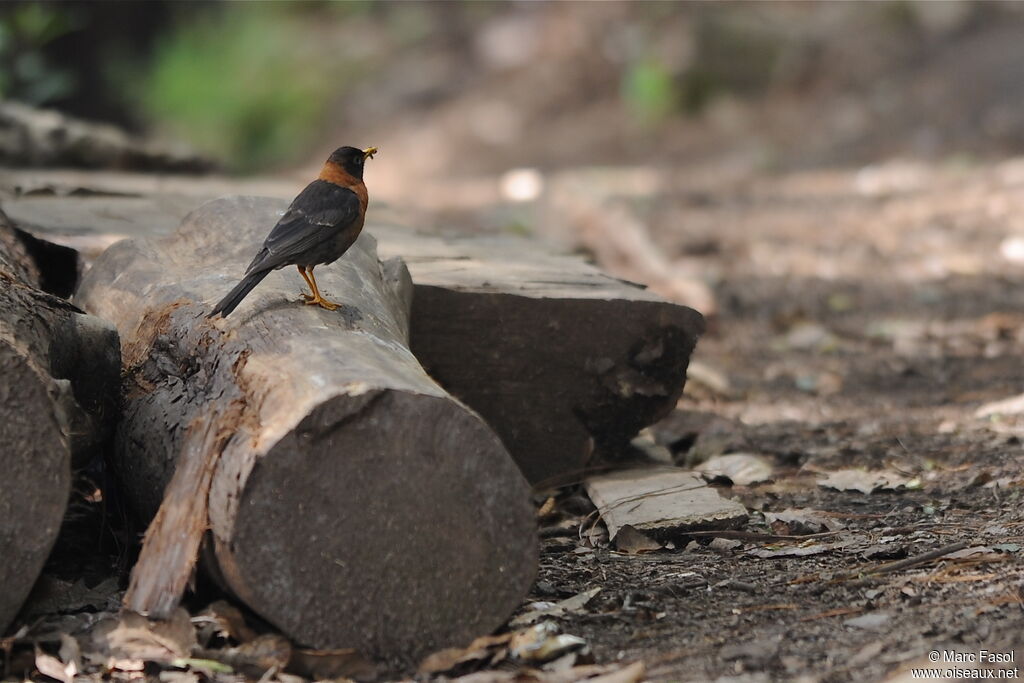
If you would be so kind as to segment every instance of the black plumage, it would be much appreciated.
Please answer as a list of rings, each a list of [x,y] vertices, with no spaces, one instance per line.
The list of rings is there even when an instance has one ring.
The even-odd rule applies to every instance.
[[[304,295],[308,303],[315,303],[332,310],[337,306],[321,298],[312,275],[314,266],[332,263],[344,254],[355,241],[362,229],[366,203],[366,191],[361,179],[363,161],[374,152],[373,148],[364,151],[347,147],[338,150],[331,156],[318,179],[309,184],[294,200],[270,233],[246,270],[242,279],[214,308],[208,317],[220,314],[227,316],[236,308],[248,293],[272,271],[290,265],[296,265],[312,291],[311,295]]]

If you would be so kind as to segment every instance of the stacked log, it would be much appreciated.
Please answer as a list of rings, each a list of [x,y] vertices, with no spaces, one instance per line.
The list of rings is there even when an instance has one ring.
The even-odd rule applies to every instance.
[[[322,292],[345,305],[336,312],[300,305],[300,275],[292,268],[272,273],[229,318],[205,318],[214,303],[233,285],[286,204],[252,197],[211,201],[188,216],[177,232],[165,238],[125,241],[107,250],[86,276],[76,298],[86,309],[113,321],[123,337],[124,416],[117,435],[114,462],[134,508],[146,519],[155,515],[176,465],[189,474],[176,475],[160,513],[170,518],[204,497],[210,533],[207,568],[246,604],[299,643],[320,648],[354,647],[373,655],[415,657],[433,649],[464,642],[501,624],[525,595],[535,573],[537,552],[528,486],[498,438],[477,414],[446,393],[426,374],[407,346],[411,281],[401,261],[378,262],[374,239],[365,233],[339,262],[316,271]],[[140,597],[168,578],[154,574],[132,584]]]
[[[671,412],[683,391],[689,359],[705,322],[694,309],[670,302],[640,286],[608,276],[576,256],[552,254],[528,240],[511,237],[440,237],[387,226],[371,226],[385,256],[400,255],[407,262],[416,286],[412,319],[412,350],[434,379],[481,414],[499,435],[529,480],[537,484],[559,484],[580,479],[597,454],[616,458],[639,430]]]
[[[490,422],[530,481],[555,483],[578,478],[599,453],[615,455],[637,431],[670,411],[682,390],[689,356],[705,325],[701,315],[677,301],[702,300],[679,289],[690,280],[674,270],[664,279],[664,268],[653,262],[649,236],[639,234],[632,222],[593,218],[604,204],[596,196],[587,201],[577,178],[559,185],[551,225],[565,221],[569,241],[593,251],[601,264],[624,276],[652,282],[654,291],[611,277],[575,256],[551,254],[552,246],[533,240],[511,238],[447,238],[374,223],[380,209],[372,210],[367,230],[379,238],[381,255],[404,257],[415,283],[411,348],[433,377]],[[57,175],[46,181],[69,187],[87,186],[104,196],[19,197],[12,205],[26,221],[52,232],[85,226],[95,242],[133,223],[133,234],[156,234],[168,230],[210,190],[230,192],[249,185],[162,179],[157,183],[132,175],[131,185],[142,197],[120,197],[113,194],[126,183],[125,177]],[[295,188],[265,184],[257,189],[291,195]]]
[[[120,372],[118,337],[113,327],[40,288],[40,270],[7,217],[0,212],[0,416],[0,572],[0,632],[11,622],[35,581],[57,537],[69,496],[72,463],[83,464],[97,454],[110,433],[116,419]]]

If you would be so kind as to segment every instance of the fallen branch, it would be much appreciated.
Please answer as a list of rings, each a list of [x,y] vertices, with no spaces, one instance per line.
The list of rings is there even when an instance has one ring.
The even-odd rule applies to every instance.
[[[859,578],[865,579],[884,574],[888,574],[924,564],[966,548],[971,544],[965,540],[948,545],[905,559],[883,564],[868,570],[857,570],[833,579],[832,583]]]

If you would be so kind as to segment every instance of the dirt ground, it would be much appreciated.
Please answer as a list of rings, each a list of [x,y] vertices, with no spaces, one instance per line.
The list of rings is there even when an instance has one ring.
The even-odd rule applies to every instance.
[[[1024,401],[1010,401],[1024,390],[1024,311],[1017,300],[1024,276],[1024,160],[980,166],[941,167],[899,162],[852,171],[817,171],[704,180],[699,175],[664,171],[660,190],[617,198],[650,227],[652,240],[691,276],[711,283],[719,310],[695,352],[685,395],[674,413],[648,431],[647,446],[687,467],[724,453],[757,454],[771,468],[764,481],[741,486],[720,478],[713,482],[723,495],[744,503],[751,519],[739,532],[671,539],[673,547],[638,554],[623,553],[601,533],[591,505],[579,486],[538,493],[538,503],[553,495],[556,506],[540,518],[542,553],[538,580],[519,614],[599,588],[591,599],[552,618],[562,631],[585,640],[597,665],[644,663],[649,680],[904,680],[910,667],[928,667],[928,653],[1015,653],[1024,631],[1024,578],[1021,567]],[[58,551],[35,598],[35,622],[74,632],[115,607],[138,538],[118,527],[116,490],[94,496],[105,475],[94,469],[82,474]],[[838,470],[852,470],[869,493],[823,487],[820,482]],[[216,596],[201,584],[188,606],[194,615]],[[506,664],[477,673],[473,681],[510,680]],[[446,213],[449,226],[480,221],[479,210]],[[15,644],[9,677],[29,653]],[[996,675],[1008,675],[1016,663],[995,663]]]
[[[606,186],[632,189],[599,198],[637,218],[674,269],[710,286],[718,311],[696,349],[685,394],[674,413],[648,431],[647,449],[689,467],[721,454],[753,454],[771,469],[760,483],[713,482],[721,494],[746,505],[751,520],[736,533],[671,539],[674,547],[631,555],[608,543],[580,486],[537,492],[538,505],[554,496],[555,508],[541,518],[540,576],[519,613],[601,589],[550,620],[586,642],[597,665],[641,663],[654,681],[910,681],[912,667],[959,668],[959,677],[984,677],[968,659],[982,651],[1014,655],[1011,662],[982,662],[995,677],[1014,678],[1024,650],[1024,515],[1021,511],[1024,411],[1024,343],[1024,159],[995,160],[1022,147],[1014,99],[1023,72],[1005,62],[1019,43],[1019,11],[988,18],[995,4],[918,3],[914,8],[970,7],[964,15],[912,33],[923,46],[906,59],[904,28],[886,44],[876,16],[863,30],[848,30],[850,4],[794,5],[774,20],[783,27],[812,7],[823,37],[798,56],[810,74],[753,102],[725,96],[698,119],[675,120],[657,133],[621,126],[610,101],[619,87],[609,81],[605,100],[572,91],[572,44],[584,51],[627,4],[607,3],[582,25],[568,3],[555,3],[537,51],[548,67],[495,67],[466,91],[425,110],[390,101],[381,83],[445,83],[474,59],[430,60],[410,51],[364,93],[371,112],[357,132],[383,151],[368,175],[376,206],[410,211],[401,220],[423,228],[543,233],[566,222],[542,191],[536,201],[508,202],[498,174],[514,165],[535,168],[550,190],[557,175],[593,172],[586,164],[629,164],[601,170]],[[117,497],[99,468],[82,473],[61,539],[24,622],[72,633],[115,609],[139,539],[119,522]],[[199,667],[185,672],[151,667],[107,678],[211,679],[235,680]],[[5,681],[32,667],[32,649],[1,639]],[[490,667],[475,660],[447,677],[479,670],[472,683],[512,680],[507,661]],[[286,180],[248,192],[291,197],[310,173],[299,168]],[[829,489],[819,483],[842,469],[870,492]],[[507,139],[493,141],[495,110],[515,113]],[[194,616],[217,596],[201,583],[188,605]],[[657,179],[648,186],[619,183],[636,172]],[[678,26],[655,19],[670,46]],[[539,16],[513,18],[533,31]],[[874,35],[880,49],[864,49],[863,35]],[[55,656],[61,643],[54,635],[44,647]],[[575,44],[565,26],[583,26]],[[794,170],[835,163],[840,170]],[[911,153],[929,162],[899,161]],[[864,166],[875,157],[897,160]]]
[[[591,641],[599,661],[644,659],[652,680],[709,680],[746,675],[739,680],[878,680],[910,666],[926,666],[930,650],[1011,651],[1022,642],[1024,579],[1019,552],[1022,532],[1020,407],[988,405],[1022,392],[1024,319],[1019,301],[1022,273],[1015,247],[1024,195],[1019,161],[982,169],[943,169],[898,163],[853,173],[807,173],[690,189],[690,200],[664,197],[647,208],[659,244],[719,282],[715,289],[721,311],[713,332],[700,340],[694,361],[712,370],[714,389],[692,377],[679,411],[653,430],[680,463],[691,463],[724,451],[766,455],[774,470],[771,482],[720,489],[752,511],[747,530],[772,533],[763,516],[790,510],[814,511],[820,526],[794,531],[839,530],[808,541],[699,540],[680,550],[621,556],[603,548],[582,552],[576,538],[546,538],[535,598],[548,600],[600,586],[603,590],[564,628]],[[839,468],[895,472],[916,483],[907,490],[865,493],[830,490],[816,482]],[[933,561],[873,577],[865,572],[885,562],[912,557],[961,541],[982,550],[967,557]],[[813,548],[806,556],[785,556],[785,549]],[[756,554],[767,547],[780,552],[777,558]]]

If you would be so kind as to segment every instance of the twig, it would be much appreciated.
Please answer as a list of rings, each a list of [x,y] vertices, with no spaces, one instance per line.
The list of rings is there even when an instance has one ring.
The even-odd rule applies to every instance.
[[[800,608],[800,605],[789,603],[779,603],[775,604],[768,604],[739,608],[735,611],[742,614],[766,611],[795,610]]]
[[[781,535],[735,530],[697,531],[680,532],[680,536],[709,537],[715,537],[729,539],[769,542],[780,541],[800,541],[818,538],[836,536],[847,529],[813,534],[799,535]]]
[[[964,540],[929,551],[913,557],[880,565],[871,570],[859,570],[840,576],[832,582],[843,581],[860,577],[866,578],[882,574],[892,573],[923,564],[966,548],[970,545],[969,541]]]

